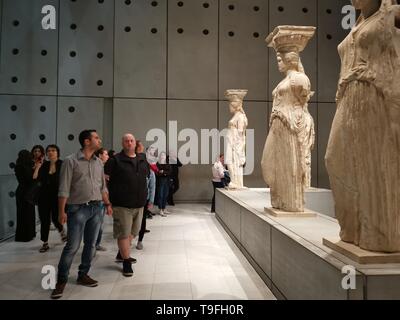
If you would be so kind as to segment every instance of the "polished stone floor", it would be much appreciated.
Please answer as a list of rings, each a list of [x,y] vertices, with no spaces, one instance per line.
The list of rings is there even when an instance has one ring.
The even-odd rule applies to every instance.
[[[148,220],[148,228],[152,231],[145,235],[143,251],[138,251],[133,247],[131,255],[139,260],[134,266],[134,276],[126,279],[121,273],[121,265],[114,262],[117,249],[116,243],[112,238],[112,219],[107,217],[105,223],[105,230],[102,244],[107,248],[107,252],[98,252],[93,262],[90,275],[100,283],[97,288],[88,288],[80,286],[75,283],[81,250],[77,254],[70,272],[70,278],[62,299],[80,300],[85,299],[129,299],[152,300],[247,299],[268,300],[275,299],[271,292],[217,221],[214,215],[209,212],[209,205],[199,204],[181,204],[167,208],[172,212],[167,217],[155,216],[152,220]],[[0,299],[49,299],[50,291],[42,288],[41,284],[43,275],[41,271],[44,265],[57,265],[63,245],[56,231],[51,231],[50,240],[50,250],[46,253],[38,253],[41,244],[38,232],[36,240],[28,243],[18,243],[11,241],[0,244]]]

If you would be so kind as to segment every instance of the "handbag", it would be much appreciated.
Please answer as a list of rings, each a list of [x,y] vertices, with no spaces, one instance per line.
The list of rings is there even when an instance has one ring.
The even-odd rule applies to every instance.
[[[37,205],[38,203],[41,186],[41,182],[39,181],[34,181],[30,187],[29,187],[24,196],[24,200],[33,205]]]

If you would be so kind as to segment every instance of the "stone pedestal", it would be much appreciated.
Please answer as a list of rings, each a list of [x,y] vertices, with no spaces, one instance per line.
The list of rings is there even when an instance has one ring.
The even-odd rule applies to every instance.
[[[246,187],[232,187],[228,186],[224,188],[229,191],[240,191],[247,190],[250,188]]]
[[[216,217],[238,247],[245,255],[252,266],[278,299],[286,299],[317,300],[321,299],[334,300],[356,300],[360,299],[373,300],[383,299],[387,300],[400,299],[400,263],[394,264],[360,264],[335,250],[323,244],[323,239],[333,239],[338,238],[340,227],[336,219],[318,211],[323,208],[321,203],[314,201],[318,197],[313,197],[304,205],[318,213],[316,217],[301,219],[296,217],[276,218],[264,212],[264,207],[271,207],[270,203],[266,201],[268,189],[251,189],[233,192],[220,188],[216,188]],[[355,270],[356,289],[344,289],[342,286],[343,278],[347,275],[341,272],[345,266],[353,266]],[[327,195],[325,190],[311,190],[314,195],[323,194]],[[324,210],[330,212],[332,204],[330,197],[324,197],[330,202]]]
[[[385,264],[400,263],[400,253],[387,253],[375,252],[364,250],[357,246],[353,244],[342,241],[338,238],[323,238],[323,244],[328,247],[351,259],[360,264]]]
[[[315,217],[317,216],[317,213],[307,209],[304,210],[304,212],[292,212],[284,211],[270,207],[265,207],[264,210],[264,212],[271,215],[275,217],[296,217],[300,218]]]

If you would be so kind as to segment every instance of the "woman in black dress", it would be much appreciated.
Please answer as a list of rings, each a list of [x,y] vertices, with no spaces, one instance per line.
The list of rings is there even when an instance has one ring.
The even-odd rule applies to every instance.
[[[19,153],[15,168],[15,174],[18,182],[18,186],[16,192],[17,221],[16,226],[15,242],[28,242],[34,239],[36,235],[35,220],[35,209],[34,204],[26,200],[26,196],[31,189],[33,184],[33,176],[34,172],[32,156],[28,150],[21,150]]]
[[[173,195],[177,192],[180,186],[179,183],[179,168],[182,167],[182,164],[175,154],[175,153],[170,151],[170,153],[168,157],[167,158],[167,163],[169,163],[171,167],[171,172],[170,181],[169,192],[167,202],[169,205],[174,206],[175,204],[173,199]]]
[[[41,252],[45,252],[49,250],[48,240],[51,220],[59,232],[62,241],[66,242],[66,235],[62,226],[58,220],[58,193],[59,179],[62,162],[59,158],[60,151],[58,145],[49,145],[46,149],[46,153],[48,160],[44,162],[39,171],[38,179],[39,179],[41,186],[38,203],[40,222],[41,220],[41,239],[43,244],[39,251]]]
[[[160,215],[164,217],[166,216],[166,207],[169,189],[169,185],[171,170],[171,166],[167,163],[166,158],[166,153],[161,151],[157,165],[158,171],[156,175],[156,179],[158,198],[158,206],[160,210]]]

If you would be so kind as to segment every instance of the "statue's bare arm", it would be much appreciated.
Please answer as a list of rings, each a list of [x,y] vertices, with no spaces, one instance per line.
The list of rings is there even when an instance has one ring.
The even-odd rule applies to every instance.
[[[242,119],[241,118],[238,122],[238,130],[241,136],[244,136],[246,128],[246,124],[244,120]]]
[[[298,101],[303,105],[307,103],[311,94],[309,86],[309,81],[307,77],[303,74],[298,73],[300,74],[297,74],[291,78],[291,87],[293,94]]]

